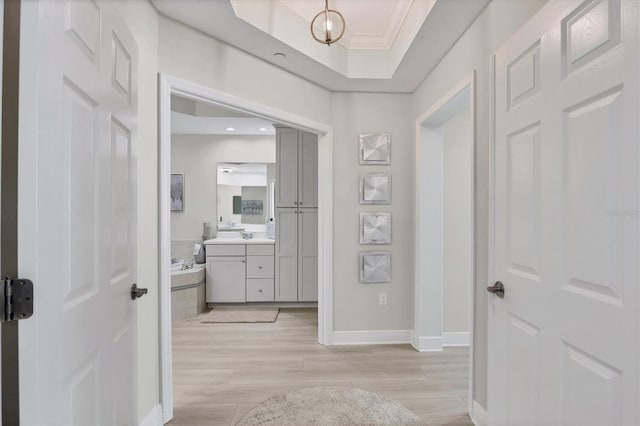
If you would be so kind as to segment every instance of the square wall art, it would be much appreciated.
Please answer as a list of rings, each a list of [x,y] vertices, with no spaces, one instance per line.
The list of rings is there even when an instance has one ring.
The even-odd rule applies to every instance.
[[[391,141],[391,133],[363,133],[359,135],[360,160],[360,164],[367,165],[389,165],[391,161],[390,157]]]
[[[360,281],[366,283],[374,283],[391,282],[391,254],[387,251],[375,251],[370,252],[360,252]]]
[[[389,173],[383,172],[378,173],[369,173],[361,174],[360,195],[360,204],[391,204],[391,177]]]
[[[391,213],[360,213],[360,244],[391,244]]]

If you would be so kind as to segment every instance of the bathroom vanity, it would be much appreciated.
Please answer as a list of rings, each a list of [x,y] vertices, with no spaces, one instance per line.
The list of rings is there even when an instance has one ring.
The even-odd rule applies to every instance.
[[[205,241],[207,258],[206,263],[206,303],[215,303],[274,302],[275,275],[274,268],[275,241],[262,237],[258,237],[246,240],[234,235],[226,236]]]

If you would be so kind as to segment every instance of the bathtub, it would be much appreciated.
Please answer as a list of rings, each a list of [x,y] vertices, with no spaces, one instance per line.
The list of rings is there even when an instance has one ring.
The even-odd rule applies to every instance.
[[[181,270],[181,265],[172,265],[171,272],[171,289],[172,317],[172,321],[178,321],[192,318],[205,311],[206,307],[205,296],[205,264],[195,264],[192,269]]]

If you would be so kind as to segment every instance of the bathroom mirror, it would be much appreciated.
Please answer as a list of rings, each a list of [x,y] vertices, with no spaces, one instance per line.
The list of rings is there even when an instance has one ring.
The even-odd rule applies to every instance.
[[[217,215],[219,231],[238,231],[255,228],[256,225],[264,225],[267,220],[275,216],[274,202],[275,178],[276,172],[275,163],[243,163],[219,162],[217,166]]]

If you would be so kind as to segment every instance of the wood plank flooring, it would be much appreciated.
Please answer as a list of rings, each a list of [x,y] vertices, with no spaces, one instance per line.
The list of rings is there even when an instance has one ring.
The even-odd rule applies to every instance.
[[[317,310],[313,308],[282,309],[275,324],[201,324],[199,317],[173,324],[174,419],[169,425],[233,425],[259,403],[279,392],[320,385],[352,386],[379,393],[402,404],[429,424],[450,425],[471,425],[467,410],[468,352],[466,348],[448,349],[441,353],[418,353],[408,345],[347,346],[324,347],[317,343]]]

